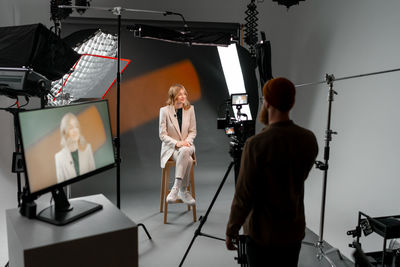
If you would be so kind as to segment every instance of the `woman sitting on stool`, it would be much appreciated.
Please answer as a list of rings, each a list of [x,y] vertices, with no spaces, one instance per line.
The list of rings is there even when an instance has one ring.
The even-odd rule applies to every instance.
[[[187,99],[187,92],[184,86],[179,84],[175,84],[170,87],[168,94],[168,99],[165,106],[160,109],[159,126],[159,135],[162,142],[161,153],[161,168],[164,168],[167,161],[171,158],[176,162],[175,177],[174,185],[167,197],[167,203],[174,203],[179,198],[185,203],[189,205],[194,205],[195,201],[191,195],[187,190],[191,168],[193,163],[193,157],[195,152],[194,139],[197,133],[196,128],[196,122],[194,108]]]

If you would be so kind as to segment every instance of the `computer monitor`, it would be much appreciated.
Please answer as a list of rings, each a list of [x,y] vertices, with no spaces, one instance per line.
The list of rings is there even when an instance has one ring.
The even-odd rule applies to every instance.
[[[54,204],[38,213],[36,218],[57,225],[63,225],[75,220],[102,208],[101,205],[81,200],[68,200],[63,188],[67,185],[80,181],[115,166],[115,156],[110,124],[107,100],[102,100],[65,106],[23,111],[18,112],[18,124],[21,140],[27,189],[27,198],[32,200],[43,194],[51,192],[54,200]]]

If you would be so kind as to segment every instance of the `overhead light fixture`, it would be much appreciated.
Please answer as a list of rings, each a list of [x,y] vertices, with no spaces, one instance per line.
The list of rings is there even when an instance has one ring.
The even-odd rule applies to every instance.
[[[90,7],[90,4],[91,0],[75,0],[75,6]],[[80,8],[82,9],[77,8],[76,10],[81,16],[84,12],[85,14],[86,8]]]
[[[136,38],[142,38],[151,39],[169,42],[174,43],[186,44],[190,45],[221,46],[227,46],[233,43],[239,38],[234,34],[232,29],[225,30],[221,29],[214,30],[206,29],[200,29],[195,27],[191,27],[189,32],[187,27],[182,30],[179,28],[169,27],[160,27],[151,25],[139,24],[127,25],[127,29],[132,32]]]
[[[63,20],[69,17],[69,16],[72,12],[72,8],[60,8],[58,7],[62,5],[65,6],[71,6],[72,2],[72,0],[50,0],[50,11],[51,15],[50,19],[54,22],[54,26],[49,29],[53,30],[56,35],[60,37],[61,35],[61,20]]]
[[[273,0],[273,2],[278,2],[279,5],[283,5],[287,7],[288,10],[292,5],[298,5],[300,1],[306,1],[304,0]]]
[[[50,2],[50,6],[51,20],[55,21],[53,22],[59,21],[65,19],[72,13],[72,9],[66,8],[62,9],[58,7],[61,5],[70,6],[72,5],[72,0],[51,0]]]

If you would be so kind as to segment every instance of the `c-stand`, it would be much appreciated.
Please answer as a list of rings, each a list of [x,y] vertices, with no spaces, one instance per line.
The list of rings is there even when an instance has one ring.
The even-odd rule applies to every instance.
[[[338,93],[333,90],[333,81],[335,80],[335,76],[326,74],[326,82],[329,86],[328,101],[328,110],[327,127],[325,133],[324,161],[325,162],[317,161],[315,163],[317,168],[324,172],[323,183],[322,199],[320,219],[320,227],[319,238],[317,243],[313,243],[305,241],[302,242],[303,244],[316,247],[317,249],[317,257],[319,261],[324,257],[332,267],[335,267],[335,265],[331,259],[326,255],[330,253],[337,252],[340,259],[343,260],[343,259],[339,250],[335,248],[333,248],[325,252],[323,251],[324,245],[323,235],[324,227],[325,210],[327,181],[328,165],[330,148],[329,144],[332,139],[332,135],[338,133],[331,130],[331,117],[332,103],[334,99],[334,95]]]
[[[4,110],[12,114],[13,118],[14,131],[15,149],[15,150],[12,157],[12,172],[17,174],[17,199],[18,207],[22,206],[21,205],[22,192],[21,187],[22,189],[21,180],[21,172],[23,172],[23,165],[21,161],[22,160],[21,153],[21,147],[18,128],[17,117],[18,109],[16,108],[5,108],[1,110]]]
[[[0,87],[0,93],[12,99],[16,99],[16,103],[10,107],[6,108],[0,108],[2,110],[9,112],[13,116],[14,136],[14,144],[15,150],[12,156],[12,165],[11,172],[17,174],[17,203],[19,208],[24,209],[25,204],[23,200],[24,190],[27,188],[22,189],[21,177],[21,173],[24,173],[24,169],[23,164],[21,139],[20,138],[18,126],[18,112],[24,110],[21,108],[29,103],[29,96],[25,94],[21,93],[22,94],[17,94],[15,90],[13,93],[9,94],[1,92],[8,87]],[[26,102],[24,105],[13,108],[13,106],[18,104],[18,96],[25,96]],[[46,102],[45,98],[44,93],[38,95],[39,99],[40,97],[41,108],[44,108],[44,103]]]
[[[88,9],[99,10],[110,12],[117,17],[117,65],[116,82],[117,86],[116,121],[117,125],[116,129],[117,133],[116,137],[114,139],[116,150],[116,184],[117,206],[120,210],[121,206],[121,181],[121,154],[120,150],[121,146],[120,129],[120,102],[121,72],[120,68],[121,54],[121,31],[122,13],[125,12],[148,13],[152,14],[171,15],[179,15],[183,20],[186,27],[187,28],[186,22],[181,14],[173,12],[167,11],[161,11],[147,10],[124,8],[120,6],[116,7],[103,7],[83,6],[79,6],[59,5],[56,7],[63,9],[69,9],[74,8],[83,12]],[[152,239],[144,224],[141,223],[137,225],[143,227],[149,239]]]
[[[303,244],[313,246],[317,248],[317,257],[320,261],[323,258],[327,260],[332,267],[336,267],[332,260],[326,255],[333,252],[337,252],[341,261],[343,259],[339,250],[335,248],[330,249],[325,252],[323,251],[324,245],[324,241],[323,239],[324,229],[325,207],[326,199],[327,175],[329,166],[328,163],[329,158],[330,148],[329,144],[332,139],[332,134],[338,134],[332,131],[330,127],[331,121],[331,113],[332,103],[334,99],[334,94],[338,94],[333,90],[333,82],[338,81],[357,78],[400,71],[400,67],[395,69],[368,73],[363,74],[344,77],[339,78],[335,78],[334,75],[330,75],[326,74],[325,81],[296,85],[296,88],[306,86],[327,83],[329,86],[328,103],[328,111],[327,126],[325,134],[324,162],[318,161],[316,163],[316,167],[324,172],[323,183],[322,198],[320,220],[319,238],[317,243],[314,243],[303,241]]]

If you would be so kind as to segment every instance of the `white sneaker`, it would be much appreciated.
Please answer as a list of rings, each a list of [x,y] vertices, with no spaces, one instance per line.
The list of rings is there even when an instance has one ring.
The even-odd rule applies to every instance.
[[[178,193],[179,189],[175,187],[172,187],[172,188],[166,199],[168,204],[173,203],[175,203],[177,201],[178,197]]]
[[[178,196],[180,197],[178,198],[181,198],[183,202],[189,205],[195,205],[195,200],[192,196],[189,191],[185,191],[183,192],[179,190]]]

